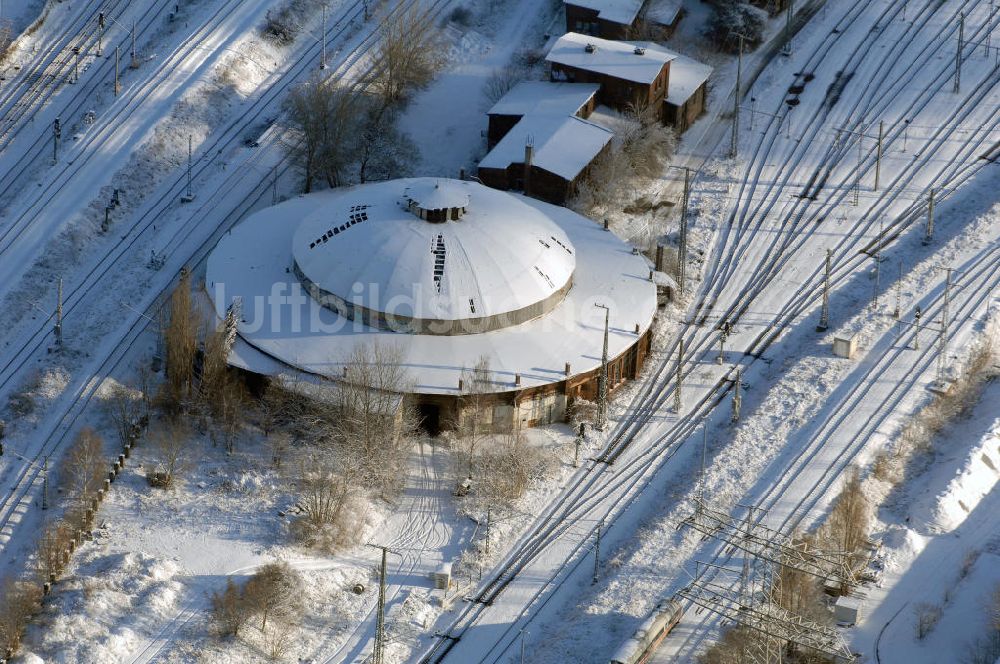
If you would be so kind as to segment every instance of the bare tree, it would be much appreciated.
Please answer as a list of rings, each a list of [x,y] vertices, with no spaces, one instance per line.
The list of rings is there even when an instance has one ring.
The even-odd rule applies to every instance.
[[[305,193],[311,192],[315,179],[323,177],[331,187],[340,185],[345,168],[355,159],[357,153],[358,115],[361,103],[357,93],[314,76],[293,90],[287,98],[285,104],[294,141],[287,146],[292,161],[303,171]]]
[[[413,434],[418,429],[416,416],[402,396],[409,391],[409,379],[402,363],[402,353],[398,347],[376,344],[355,346],[345,365],[343,377],[337,384],[334,407],[338,427],[332,428],[333,441],[339,453],[358,459],[362,480],[366,486],[385,492],[397,485]]]
[[[443,62],[439,45],[439,36],[429,11],[415,5],[398,15],[395,20],[384,22],[374,54],[374,66],[367,85],[383,99],[381,105],[385,108],[401,102],[410,92],[427,85]]]
[[[262,639],[264,652],[269,659],[275,661],[283,659],[295,640],[295,629],[292,623],[278,621],[271,624],[263,633]]]
[[[88,501],[102,486],[108,465],[103,450],[103,440],[93,429],[86,427],[79,432],[63,461],[60,475],[62,485],[70,501]]]
[[[164,331],[166,355],[166,367],[167,379],[165,384],[164,405],[168,413],[177,415],[182,409],[182,404],[191,397],[194,377],[194,364],[197,351],[197,315],[192,304],[190,274],[185,268],[181,273],[180,280],[171,297],[168,323]]]
[[[223,637],[232,636],[238,636],[239,632],[252,618],[251,608],[245,598],[243,588],[229,576],[223,591],[213,593],[210,599],[210,622],[216,634]]]
[[[418,148],[412,140],[398,129],[396,113],[392,110],[381,109],[376,105],[369,102],[360,127],[361,139],[358,149],[358,173],[360,182],[377,181],[409,176],[412,172],[413,155],[418,152]]]
[[[266,630],[269,618],[281,622],[295,622],[303,612],[302,599],[304,587],[301,575],[284,560],[263,565],[248,581],[245,587],[245,596],[251,607],[261,620],[260,630]]]
[[[514,87],[525,78],[527,72],[524,68],[513,64],[509,64],[493,71],[484,86],[484,94],[487,100],[491,105],[495,104]]]
[[[915,618],[915,630],[916,638],[921,640],[927,636],[934,628],[942,616],[942,610],[940,606],[926,602],[921,602],[914,605],[913,610]]]
[[[8,651],[15,651],[19,648],[24,631],[35,613],[41,608],[42,590],[39,585],[30,581],[8,577],[0,585],[0,652]]]
[[[150,436],[154,452],[155,464],[153,473],[150,477],[150,482],[155,486],[167,488],[172,486],[177,476],[189,466],[191,449],[189,439],[190,433],[187,427],[180,423],[167,423],[156,429]]]
[[[493,414],[494,400],[492,393],[496,391],[496,387],[488,356],[482,355],[472,369],[463,370],[461,380],[461,391],[457,405],[458,414],[453,426],[457,444],[466,463],[468,478],[475,477],[475,464],[480,445],[493,429]]]
[[[140,395],[126,385],[116,384],[111,390],[107,403],[107,409],[112,421],[119,444],[123,447],[133,442],[137,436],[143,408],[143,403]]]
[[[846,553],[851,554],[857,553],[868,537],[871,517],[871,509],[864,494],[859,469],[852,466],[841,492],[835,501],[828,519],[825,525],[830,537],[837,546]]]

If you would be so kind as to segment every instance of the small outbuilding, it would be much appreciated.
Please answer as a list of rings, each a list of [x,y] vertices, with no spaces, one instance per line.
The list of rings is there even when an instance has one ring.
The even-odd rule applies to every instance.
[[[710,66],[701,63],[679,54],[671,63],[671,72],[669,85],[663,109],[663,121],[674,128],[678,135],[686,131],[701,114],[705,112],[707,105],[707,82],[713,70]]]
[[[575,116],[585,119],[594,111],[599,85],[590,83],[557,83],[545,81],[522,81],[505,94],[489,111],[488,145],[491,150],[525,115],[542,115],[568,117]]]
[[[572,116],[527,115],[513,127],[481,161],[478,170],[478,177],[485,185],[502,190],[517,190],[550,203],[563,204],[572,196],[592,165],[608,148],[613,136],[612,132],[594,123]]]
[[[575,32],[608,39],[628,39],[636,36],[640,28],[641,14],[647,0],[564,0],[566,19],[566,28],[568,32]]]

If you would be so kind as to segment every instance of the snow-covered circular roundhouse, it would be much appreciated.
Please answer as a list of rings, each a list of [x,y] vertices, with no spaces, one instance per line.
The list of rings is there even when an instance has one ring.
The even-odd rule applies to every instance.
[[[361,185],[301,196],[253,214],[224,237],[207,260],[206,287],[220,320],[237,300],[241,319],[229,363],[254,373],[336,380],[358,344],[395,345],[413,387],[409,395],[432,430],[461,416],[463,377],[485,357],[491,370],[492,422],[497,429],[518,422],[527,426],[562,420],[570,398],[596,399],[604,333],[604,305],[609,306],[608,373],[611,390],[639,372],[649,348],[651,323],[656,309],[656,292],[646,259],[597,224],[569,210],[472,182],[433,178],[417,178]]]

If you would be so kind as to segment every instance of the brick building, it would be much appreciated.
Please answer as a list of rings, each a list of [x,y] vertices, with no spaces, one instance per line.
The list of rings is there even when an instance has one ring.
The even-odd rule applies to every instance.
[[[596,104],[596,95],[600,86],[596,84],[555,83],[543,81],[522,81],[501,98],[489,111],[488,147],[492,149],[525,115],[541,115],[566,117],[575,116],[585,119],[592,113]]]

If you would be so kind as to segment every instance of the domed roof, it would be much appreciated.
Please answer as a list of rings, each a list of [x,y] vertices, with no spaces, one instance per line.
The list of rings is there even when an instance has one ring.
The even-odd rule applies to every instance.
[[[576,260],[573,244],[563,230],[541,211],[508,194],[473,182],[428,178],[362,185],[335,193],[324,206],[305,217],[294,235],[292,250],[297,273],[318,300],[352,318],[361,309],[366,324],[380,326],[386,319],[411,321],[409,331],[434,334],[457,334],[509,326],[537,317],[557,305],[571,286]],[[420,211],[451,209],[458,213],[430,218]],[[475,323],[474,329],[458,329],[454,323]],[[446,322],[437,328],[429,323]]]

